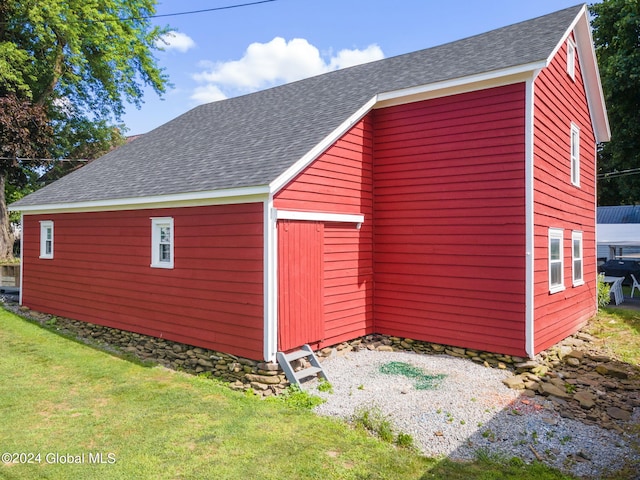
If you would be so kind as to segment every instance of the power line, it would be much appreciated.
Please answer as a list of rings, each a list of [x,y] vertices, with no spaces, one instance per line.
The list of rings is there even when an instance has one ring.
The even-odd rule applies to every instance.
[[[91,20],[92,23],[138,20],[144,20],[148,19],[170,17],[218,11],[233,9],[274,2],[278,0],[258,0],[256,1],[225,6],[191,11],[177,12],[165,14],[160,14],[144,16],[137,16],[98,20]],[[9,25],[10,21],[0,21],[0,25]]]
[[[606,179],[626,176],[631,175],[640,174],[640,168],[634,168],[630,169],[599,174],[597,176],[598,179]]]
[[[180,12],[165,14],[147,16],[137,17],[119,18],[118,20],[124,21],[127,20],[141,20],[146,19],[168,17],[185,15],[201,13],[224,10],[232,9],[250,6],[267,3],[274,2],[277,0],[261,0],[247,3],[230,5],[229,6],[217,7],[206,9],[192,11]]]
[[[0,157],[0,160],[7,160],[28,161],[51,162],[88,162],[92,159],[76,159],[62,158],[58,159],[48,158],[38,158],[16,157]]]

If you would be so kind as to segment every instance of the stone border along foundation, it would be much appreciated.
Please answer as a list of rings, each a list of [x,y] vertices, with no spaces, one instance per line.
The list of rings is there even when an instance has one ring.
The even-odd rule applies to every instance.
[[[563,417],[576,419],[588,424],[595,424],[621,432],[629,424],[634,408],[640,407],[640,369],[614,360],[597,349],[597,340],[589,334],[579,332],[531,359],[486,352],[377,334],[369,335],[317,351],[319,359],[362,349],[382,351],[408,351],[423,354],[444,354],[473,361],[491,368],[508,369],[515,374],[502,382],[512,389],[522,390],[522,395],[527,397],[544,396]],[[151,361],[172,369],[194,374],[208,374],[227,383],[232,390],[246,391],[250,389],[264,397],[282,393],[290,385],[277,363],[256,361],[163,339],[41,313],[15,305],[7,305],[6,308],[26,318],[106,350],[131,356],[143,361]]]

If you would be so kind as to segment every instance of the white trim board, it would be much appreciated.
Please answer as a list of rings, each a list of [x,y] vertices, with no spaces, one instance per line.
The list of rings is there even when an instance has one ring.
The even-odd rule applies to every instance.
[[[526,253],[525,262],[525,351],[530,358],[534,358],[535,344],[535,294],[534,290],[535,276],[535,235],[534,212],[534,182],[535,178],[534,171],[534,114],[535,80],[539,72],[536,72],[531,80],[526,82],[525,119],[525,221],[526,228],[525,233],[525,249]]]
[[[364,215],[360,214],[347,214],[324,212],[294,211],[281,210],[275,210],[275,218],[278,220],[284,219],[291,220],[316,221],[327,222],[334,222],[353,223],[360,224],[364,223]]]
[[[269,196],[264,202],[264,210],[263,214],[264,222],[264,239],[263,271],[264,281],[263,291],[264,313],[263,356],[265,361],[275,361],[277,351],[278,321],[278,235],[276,224],[276,213],[273,207],[273,197]]]
[[[9,211],[19,211],[25,214],[81,212],[137,210],[156,208],[165,208],[229,204],[263,202],[270,190],[265,186],[186,193],[134,198],[128,198],[68,203],[59,203],[28,206],[9,206]]]

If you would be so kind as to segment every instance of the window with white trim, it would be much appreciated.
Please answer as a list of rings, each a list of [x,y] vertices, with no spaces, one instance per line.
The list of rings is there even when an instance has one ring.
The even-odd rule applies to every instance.
[[[584,284],[583,275],[583,236],[581,231],[572,231],[572,268],[573,286],[578,286]]]
[[[161,218],[151,218],[152,226],[152,234],[151,243],[152,247],[151,258],[151,267],[158,268],[174,268],[174,225],[173,218],[169,217],[163,217]]]
[[[40,221],[40,258],[45,259],[53,259],[54,251],[54,226],[53,221]]]
[[[575,81],[575,71],[576,61],[575,63],[576,55],[576,44],[569,38],[567,41],[567,73],[571,79]]]
[[[563,268],[564,264],[563,259],[563,229],[549,228],[549,234],[548,257],[549,267],[549,289],[550,293],[555,293],[564,290]]]
[[[578,126],[573,123],[571,124],[570,139],[571,167],[571,180],[572,184],[579,187],[580,185],[580,130]]]

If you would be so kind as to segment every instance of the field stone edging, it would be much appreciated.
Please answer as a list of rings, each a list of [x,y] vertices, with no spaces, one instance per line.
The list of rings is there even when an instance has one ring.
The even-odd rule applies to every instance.
[[[583,332],[578,332],[531,359],[378,334],[369,335],[319,350],[317,354],[320,359],[364,348],[381,351],[408,351],[423,354],[444,354],[460,358],[465,358],[490,368],[508,369],[515,374],[504,381],[508,387],[522,391],[523,395],[531,397],[542,396],[551,401],[562,416],[578,420],[587,424],[595,424],[622,432],[635,408],[640,406],[640,373],[638,369],[617,361],[598,350],[595,338]],[[251,389],[262,397],[280,394],[290,385],[278,364],[273,362],[260,362],[225,353],[122,330],[32,311],[28,307],[6,306],[16,313],[105,349],[132,356],[143,361],[151,361],[172,369],[194,374],[208,374],[227,383],[231,389],[245,391]]]

